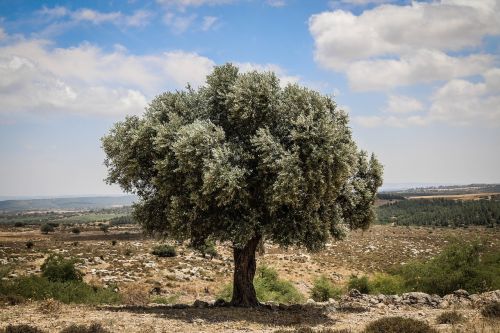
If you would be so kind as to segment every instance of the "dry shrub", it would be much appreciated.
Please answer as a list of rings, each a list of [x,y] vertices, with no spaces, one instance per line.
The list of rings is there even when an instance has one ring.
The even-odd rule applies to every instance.
[[[492,319],[500,319],[500,302],[496,301],[490,303],[485,305],[482,309],[481,312],[484,317]]]
[[[436,322],[439,324],[456,324],[464,321],[465,319],[463,315],[456,311],[448,311],[442,313],[436,318]]]
[[[128,284],[123,287],[121,291],[122,297],[122,303],[128,305],[140,305],[140,306],[148,304],[150,301],[150,295],[147,286],[142,285],[138,284]]]
[[[363,333],[401,333],[403,332],[408,333],[437,333],[437,331],[431,327],[425,322],[409,318],[399,317],[383,317],[368,324]]]
[[[51,298],[40,302],[38,306],[38,311],[44,314],[59,314],[61,310],[62,306],[61,302],[58,301]]]
[[[88,326],[84,325],[79,325],[73,324],[70,326],[60,331],[62,332],[59,333],[110,333],[109,331],[102,327],[102,325],[98,323],[93,323]]]
[[[33,326],[28,325],[24,324],[20,324],[18,325],[9,325],[5,328],[4,329],[0,329],[0,333],[43,333],[45,332]]]

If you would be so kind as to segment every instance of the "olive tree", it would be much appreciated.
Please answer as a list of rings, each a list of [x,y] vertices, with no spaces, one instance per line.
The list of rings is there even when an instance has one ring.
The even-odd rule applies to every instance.
[[[253,284],[256,267],[255,249],[263,238],[284,247],[299,246],[311,251],[320,250],[328,240],[342,239],[349,229],[367,228],[374,217],[372,205],[378,188],[382,182],[382,168],[374,156],[369,157],[357,148],[348,125],[348,117],[330,97],[294,84],[282,88],[276,75],[270,72],[239,73],[238,68],[230,64],[216,67],[207,77],[206,85],[194,90],[188,85],[184,91],[166,92],[153,99],[141,117],[131,116],[116,124],[102,140],[109,172],[107,182],[119,184],[125,191],[137,194],[140,199],[134,206],[134,217],[148,234],[190,241],[192,246],[199,246],[208,241],[228,242],[233,248],[234,264],[232,304],[238,306],[259,305]]]

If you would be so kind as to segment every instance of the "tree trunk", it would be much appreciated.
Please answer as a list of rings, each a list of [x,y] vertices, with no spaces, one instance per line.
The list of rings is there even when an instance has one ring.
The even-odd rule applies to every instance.
[[[234,247],[233,251],[235,270],[234,269],[233,292],[231,303],[233,306],[248,307],[254,307],[259,305],[253,283],[256,270],[256,258],[255,253],[261,237],[260,235],[257,235],[249,241],[243,248]]]

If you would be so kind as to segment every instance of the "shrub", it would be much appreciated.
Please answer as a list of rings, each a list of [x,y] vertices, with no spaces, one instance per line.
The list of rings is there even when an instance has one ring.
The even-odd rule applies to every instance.
[[[446,295],[458,289],[464,289],[472,293],[477,293],[500,288],[500,252],[488,253],[483,253],[481,246],[477,244],[465,244],[456,242],[445,248],[438,256],[426,262],[416,261],[403,266],[394,272],[404,279],[405,287],[410,290],[421,291],[432,294]]]
[[[72,325],[60,331],[62,332],[59,333],[109,333],[109,331],[102,327],[102,325],[98,323],[94,323],[90,325],[89,326],[72,324]]]
[[[71,229],[71,232],[74,234],[80,234],[81,230],[79,229],[81,228],[75,227]]]
[[[55,230],[54,226],[46,223],[41,225],[40,230],[42,234],[48,234],[50,232],[54,232]]]
[[[116,240],[112,240],[111,242],[112,246],[114,246],[118,243],[117,242]]]
[[[331,298],[339,298],[342,292],[340,288],[335,288],[327,277],[322,275],[314,281],[312,290],[311,291],[311,296],[313,300],[318,301],[327,301]]]
[[[429,326],[427,323],[417,320],[409,318],[397,317],[384,317],[379,319],[368,324],[363,333],[402,333],[400,332],[409,333],[437,333],[437,331]]]
[[[464,316],[458,312],[456,311],[448,311],[441,313],[438,317],[437,315],[436,322],[439,324],[456,324],[461,322],[465,320]]]
[[[108,233],[109,229],[109,225],[105,224],[100,224],[99,227],[99,229],[105,233]]]
[[[26,226],[25,225],[25,223],[21,222],[17,221],[19,222],[15,222],[14,225],[14,227],[18,228]]]
[[[117,303],[121,300],[121,296],[113,291],[112,288],[105,289],[89,285],[81,281],[53,282],[44,277],[32,275],[8,280],[0,280],[0,296],[5,295],[14,295],[23,297],[27,299],[37,300],[54,299],[66,303],[105,304]]]
[[[129,215],[125,216],[123,216],[112,218],[109,223],[111,226],[115,226],[127,224],[134,224],[135,222],[135,220]]]
[[[202,257],[206,257],[207,255],[212,259],[216,257],[217,257],[218,253],[215,246],[215,243],[212,241],[207,240],[201,245],[193,247],[200,252],[204,256]]]
[[[59,255],[51,254],[45,261],[41,266],[42,276],[48,279],[49,281],[54,282],[78,281],[82,281],[82,273],[76,269],[74,265],[75,261],[72,259],[66,259]]]
[[[404,280],[401,276],[397,275],[393,275],[378,273],[373,276],[369,281],[368,286],[370,293],[375,294],[400,294],[408,291],[404,284]]]
[[[260,302],[265,302],[272,301],[280,303],[298,303],[304,301],[304,297],[295,287],[291,282],[285,280],[279,279],[278,274],[276,270],[267,266],[260,266],[257,270],[254,280],[254,286],[256,291],[257,297]],[[225,285],[219,294],[219,298],[229,301],[232,296],[232,285]]]
[[[176,248],[170,245],[164,244],[163,245],[159,245],[154,247],[152,253],[154,255],[160,257],[175,257],[177,254],[175,249]]]
[[[489,318],[496,319],[500,319],[500,302],[496,301],[489,303],[484,306],[481,311],[481,313],[484,317]]]
[[[32,249],[34,246],[34,242],[32,240],[28,240],[25,244],[26,248],[28,249]]]
[[[43,331],[33,326],[28,325],[24,324],[20,324],[18,325],[9,325],[5,328],[4,329],[0,329],[0,333],[43,333]]]
[[[301,327],[291,330],[277,330],[272,333],[351,333],[351,330],[347,329],[334,329],[326,328],[318,330],[315,330],[309,327]]]
[[[368,277],[366,276],[359,277],[355,275],[351,275],[349,280],[348,283],[348,289],[350,290],[355,289],[359,291],[364,294],[368,294],[370,291]]]

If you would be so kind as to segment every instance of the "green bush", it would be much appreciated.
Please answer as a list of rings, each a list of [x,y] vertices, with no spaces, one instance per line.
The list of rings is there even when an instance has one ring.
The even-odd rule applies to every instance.
[[[409,291],[405,286],[404,280],[401,276],[397,275],[392,275],[379,273],[374,275],[370,280],[369,278],[368,286],[369,292],[373,294],[383,294],[387,295],[400,294]]]
[[[159,245],[154,247],[152,253],[154,255],[160,257],[175,257],[177,254],[175,249],[176,248],[170,245],[164,244],[163,245]]]
[[[327,277],[322,275],[314,281],[313,286],[311,290],[311,298],[316,301],[322,302],[327,301],[331,298],[339,298],[343,291],[339,288],[335,288]]]
[[[59,333],[109,333],[109,331],[102,327],[102,325],[98,323],[94,323],[90,325],[89,326],[72,324],[72,325],[60,331],[62,332]]]
[[[28,240],[25,244],[26,248],[28,249],[32,249],[34,246],[34,242],[32,240]]]
[[[351,330],[347,329],[333,329],[327,328],[316,330],[313,329],[309,327],[301,327],[290,330],[277,330],[272,333],[351,333]]]
[[[53,282],[80,281],[82,280],[82,273],[75,268],[75,260],[71,259],[66,259],[59,255],[51,254],[45,261],[41,266],[42,276]]]
[[[42,224],[40,228],[41,233],[46,234],[48,234],[50,232],[54,232],[55,230],[54,226],[50,224],[46,223],[44,224]]]
[[[80,234],[81,230],[79,229],[81,228],[75,227],[71,229],[71,232],[74,234]]]
[[[442,313],[436,318],[436,322],[439,324],[457,324],[464,321],[465,319],[463,315],[456,311],[448,311]]]
[[[368,277],[366,276],[359,277],[355,275],[351,275],[349,280],[348,283],[348,289],[350,290],[355,289],[364,294],[368,294],[370,291]]]
[[[34,275],[29,276],[25,276],[7,280],[0,280],[0,296],[14,295],[23,297],[27,299],[42,300],[52,298],[60,301],[64,303],[106,304],[111,304],[119,302],[122,299],[118,293],[113,292],[112,288],[105,289],[89,285],[81,281],[74,281],[61,282],[49,281],[47,278]]]
[[[25,225],[25,223],[23,222],[18,222],[20,221],[14,223],[14,227],[18,228],[26,226]]]
[[[260,302],[265,302],[272,301],[280,303],[299,303],[304,301],[304,297],[295,287],[291,282],[285,280],[279,279],[277,271],[271,267],[265,266],[259,266],[254,279],[254,286],[256,291],[257,297]],[[229,284],[223,287],[223,288],[217,297],[228,301],[232,298],[232,285]]]
[[[108,233],[109,229],[109,225],[105,224],[100,224],[99,227],[100,230],[105,233]]]
[[[437,333],[437,331],[429,326],[427,323],[417,320],[409,318],[397,317],[384,317],[379,319],[368,324],[364,331],[364,333],[428,333]]]
[[[198,251],[205,257],[208,255],[211,259],[217,257],[218,253],[216,249],[214,241],[206,240],[203,244],[199,245],[193,246],[194,249]]]
[[[445,295],[459,289],[464,289],[472,293],[478,293],[490,290],[500,289],[500,252],[484,253],[482,248],[477,244],[465,244],[456,242],[445,248],[438,256],[425,262],[417,261],[412,262],[394,271],[396,275],[400,275],[404,281],[406,289],[425,292],[431,294]]]
[[[4,329],[0,329],[0,333],[43,333],[43,331],[33,326],[28,325],[24,324],[20,324],[18,325],[9,325],[5,328]]]
[[[481,313],[484,317],[489,318],[496,319],[500,319],[500,302],[496,301],[487,304],[482,308]]]

